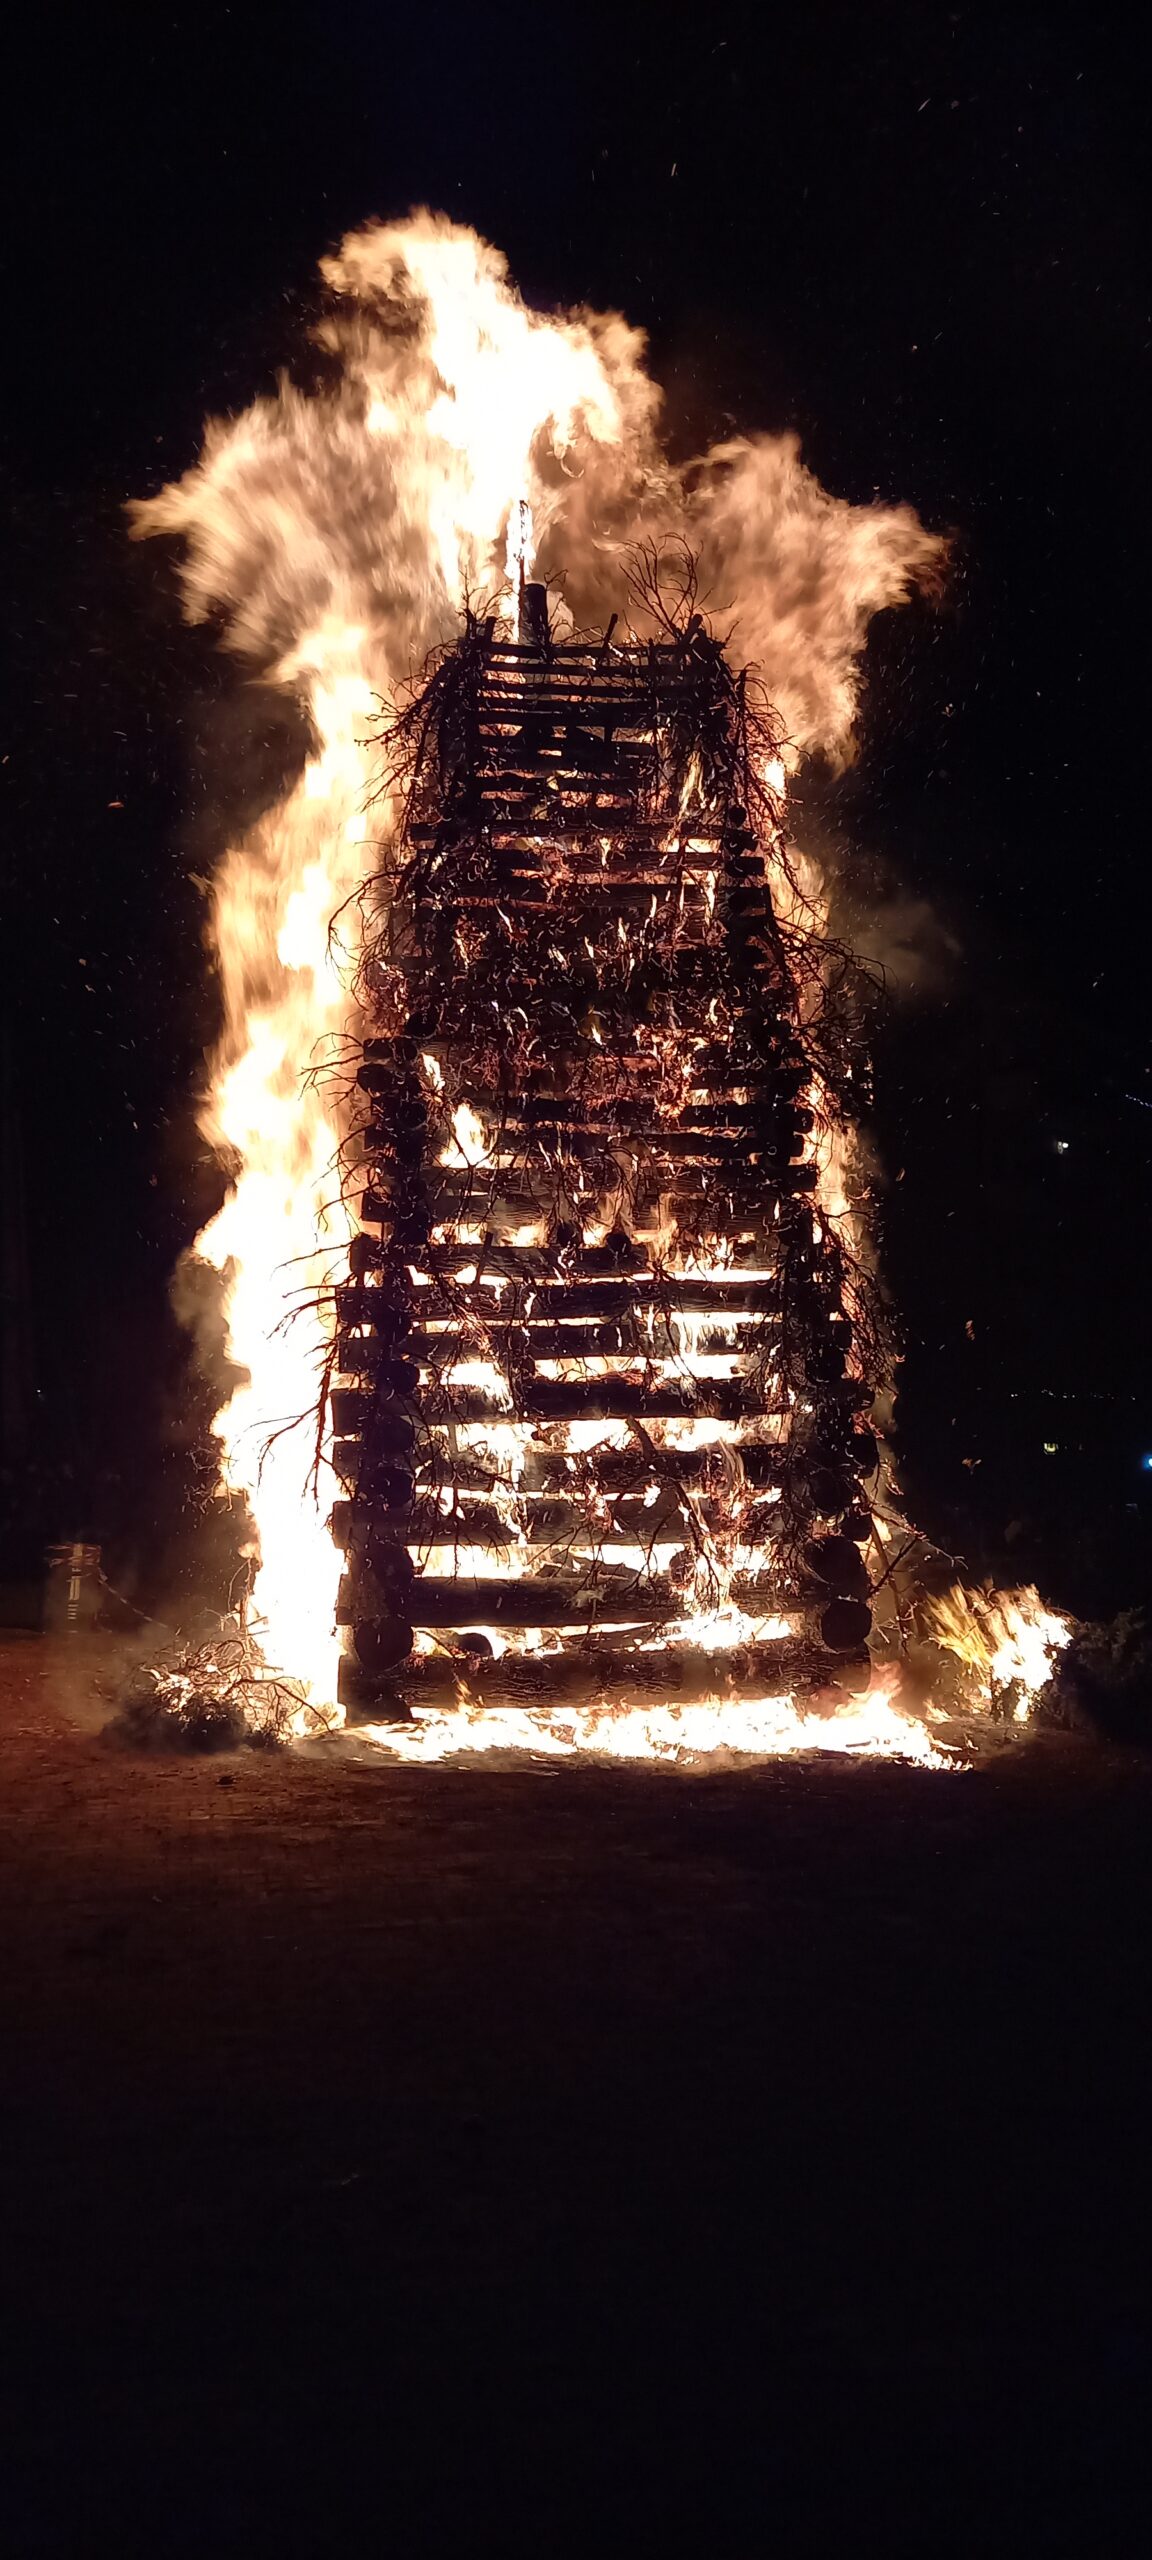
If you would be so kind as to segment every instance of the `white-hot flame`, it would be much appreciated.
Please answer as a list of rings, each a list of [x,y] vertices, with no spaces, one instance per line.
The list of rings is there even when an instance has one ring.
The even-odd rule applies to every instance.
[[[525,1736],[524,1719],[512,1712],[476,1707],[421,1714],[408,1726],[366,1729],[377,1744],[402,1760],[428,1763],[472,1753],[533,1751],[560,1758],[583,1754],[684,1764],[724,1754],[745,1758],[772,1758],[816,1751],[904,1760],[925,1768],[945,1768],[950,1761],[919,1720],[901,1711],[881,1689],[848,1700],[827,1714],[802,1706],[790,1694],[734,1702],[720,1696],[689,1706],[557,1708],[533,1718],[530,1736]]]
[[[491,1159],[483,1120],[467,1101],[462,1101],[453,1112],[453,1139],[442,1150],[440,1160],[445,1165],[459,1169],[479,1168]]]

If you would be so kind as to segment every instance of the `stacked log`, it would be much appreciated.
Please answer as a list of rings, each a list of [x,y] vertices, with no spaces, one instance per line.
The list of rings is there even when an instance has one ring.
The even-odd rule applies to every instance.
[[[332,1523],[346,1560],[338,1614],[349,1635],[342,1694],[372,1715],[458,1692],[465,1673],[489,1703],[538,1705],[549,1697],[713,1696],[719,1679],[819,1678],[861,1650],[869,1627],[865,1482],[876,1458],[838,1259],[819,1214],[802,1006],[772,899],[778,844],[747,820],[746,747],[734,682],[717,645],[696,628],[660,644],[555,643],[537,599],[516,641],[473,626],[430,705],[380,967],[402,1028],[366,1041],[359,1069],[362,1231],[338,1297],[332,1429],[344,1494]],[[739,1612],[751,1672],[720,1672],[692,1635],[708,1611]]]

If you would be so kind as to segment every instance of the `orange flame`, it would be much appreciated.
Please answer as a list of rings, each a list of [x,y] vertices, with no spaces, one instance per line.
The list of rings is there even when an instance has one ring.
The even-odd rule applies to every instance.
[[[968,1590],[958,1586],[923,1606],[924,1633],[959,1660],[972,1676],[980,1705],[987,1709],[1007,1699],[1014,1721],[1023,1724],[1030,1719],[1038,1694],[1052,1675],[1056,1657],[1070,1641],[1074,1629],[1071,1620],[1045,1607],[1032,1585],[1010,1593],[990,1589]]]

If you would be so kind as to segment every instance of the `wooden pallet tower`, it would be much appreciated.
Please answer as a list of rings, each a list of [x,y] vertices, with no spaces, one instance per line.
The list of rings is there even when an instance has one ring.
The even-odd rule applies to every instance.
[[[771,895],[778,850],[768,797],[753,770],[741,684],[697,618],[655,643],[554,639],[543,588],[526,588],[517,639],[473,620],[404,720],[408,815],[384,920],[363,974],[381,1033],[365,1043],[357,1082],[365,1110],[352,1147],[362,1227],[338,1304],[331,1414],[341,1483],[332,1529],[344,1551],[342,1695],[351,1713],[373,1721],[464,1701],[533,1710],[762,1697],[859,1669],[869,1629],[866,1484],[876,1462],[839,1244],[819,1206],[805,1007]]]

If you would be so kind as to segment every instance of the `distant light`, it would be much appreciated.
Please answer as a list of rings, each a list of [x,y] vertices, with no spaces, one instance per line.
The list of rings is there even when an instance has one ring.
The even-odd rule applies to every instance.
[[[1143,1455],[1140,1461],[1142,1471],[1152,1474],[1152,1452],[1148,1452]]]
[[[1055,1140],[1055,1151],[1060,1154],[1066,1154],[1069,1150],[1069,1142],[1065,1139],[1059,1138]]]
[[[1059,1444],[1051,1441],[1045,1441],[1043,1444],[1044,1453],[1051,1455],[1058,1453]],[[1144,1463],[1152,1469],[1152,1458],[1144,1460]]]

